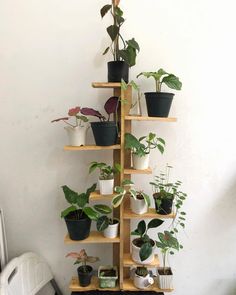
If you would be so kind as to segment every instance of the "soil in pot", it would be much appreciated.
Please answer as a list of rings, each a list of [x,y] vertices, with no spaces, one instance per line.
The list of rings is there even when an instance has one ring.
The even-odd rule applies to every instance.
[[[153,196],[155,204],[156,211],[158,214],[165,215],[170,214],[172,211],[173,201],[173,197],[166,198],[160,197],[162,196],[158,193],[154,193]],[[161,201],[160,205],[156,203],[159,199]]]
[[[87,238],[89,236],[90,232],[91,224],[91,220],[87,217],[88,216],[81,211],[83,210],[75,210],[77,211],[70,212],[65,218],[65,220],[70,238],[73,240],[83,240]]]
[[[171,268],[166,268],[164,272],[164,268],[162,268],[158,269],[159,276],[160,275],[173,275]]]
[[[155,117],[168,117],[172,102],[174,95],[173,93],[159,92],[146,92],[145,95],[147,108],[148,116]]]
[[[96,145],[101,146],[106,146],[113,145],[117,143],[118,132],[118,128],[116,122],[112,121],[110,122],[91,122],[91,125]]]
[[[108,270],[104,269],[100,272],[100,276],[105,277],[115,277],[116,275],[116,270],[112,269],[106,269]]]
[[[122,79],[127,83],[128,83],[129,77],[129,67],[127,63],[123,61],[110,61],[112,62],[108,62],[108,82],[121,82],[121,78]]]
[[[77,269],[79,280],[80,286],[85,287],[89,285],[90,285],[91,281],[93,268],[91,266],[87,265],[85,266],[81,266]]]

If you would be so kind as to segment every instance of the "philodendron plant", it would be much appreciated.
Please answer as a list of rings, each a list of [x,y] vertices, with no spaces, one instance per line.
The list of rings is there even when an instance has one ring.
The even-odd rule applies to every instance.
[[[93,162],[90,163],[89,172],[90,173],[94,172],[97,168],[98,169],[100,174],[99,177],[100,180],[109,180],[114,178],[114,174],[116,174],[120,172],[121,171],[121,167],[119,163],[116,163],[112,166],[105,164],[107,163],[93,161]]]
[[[182,86],[182,82],[180,81],[178,77],[173,74],[167,72],[161,68],[156,72],[141,72],[138,76],[137,74],[137,78],[141,76],[143,76],[147,78],[153,78],[155,81],[156,88],[156,92],[161,92],[163,82],[167,86],[172,89],[179,90],[181,90]]]
[[[112,15],[113,24],[107,27],[107,33],[111,39],[111,43],[105,50],[103,54],[104,55],[110,51],[112,53],[114,61],[118,61],[123,60],[131,67],[135,65],[136,61],[137,52],[140,50],[139,45],[134,38],[126,41],[123,38],[121,34],[121,28],[125,21],[123,16],[123,12],[119,6],[119,1],[114,0],[109,4],[104,5],[101,9],[100,12],[102,18],[108,13]]]
[[[138,224],[137,228],[133,231],[132,230],[131,235],[136,236],[138,236],[138,238],[134,240],[133,240],[132,244],[139,248],[139,257],[141,261],[148,259],[153,252],[153,248],[155,245],[155,241],[154,241],[149,237],[148,232],[151,228],[156,228],[160,226],[164,221],[159,219],[153,219],[146,225],[146,221],[142,220],[138,223]]]
[[[128,179],[124,179],[122,182],[121,186],[116,186],[114,190],[118,194],[113,197],[112,202],[113,207],[116,208],[121,204],[126,194],[130,194],[131,197],[135,200],[137,200],[138,197],[142,197],[144,200],[148,208],[149,206],[150,208],[150,198],[147,194],[140,190],[136,190],[134,187],[134,183],[130,180]]]

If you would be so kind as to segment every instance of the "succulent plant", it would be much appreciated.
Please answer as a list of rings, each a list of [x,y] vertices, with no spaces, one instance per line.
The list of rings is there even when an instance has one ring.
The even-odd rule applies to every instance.
[[[146,267],[137,267],[136,271],[134,272],[139,276],[146,277],[148,275],[148,271]]]

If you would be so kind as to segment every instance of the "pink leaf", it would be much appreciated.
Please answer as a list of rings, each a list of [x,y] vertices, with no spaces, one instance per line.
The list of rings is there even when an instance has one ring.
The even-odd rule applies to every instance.
[[[114,96],[113,96],[109,98],[106,102],[104,106],[104,108],[108,115],[115,113],[118,107],[119,100],[118,97]]]
[[[99,118],[100,119],[105,119],[100,112],[95,110],[91,108],[82,108],[81,110],[81,114],[85,115],[86,116],[94,116]]]
[[[73,108],[68,111],[68,115],[71,116],[75,116],[79,113],[81,108],[77,106],[78,107]]]

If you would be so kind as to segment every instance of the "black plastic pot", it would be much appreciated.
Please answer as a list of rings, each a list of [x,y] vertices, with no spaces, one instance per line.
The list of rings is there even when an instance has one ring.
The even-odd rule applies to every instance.
[[[165,215],[170,214],[172,212],[173,198],[161,198],[159,193],[154,193],[153,196],[155,204],[156,211],[158,214]],[[161,204],[159,206],[157,205],[156,200],[161,200]]]
[[[110,61],[112,62],[108,62],[108,82],[121,82],[121,79],[123,79],[127,84],[129,80],[129,67],[127,63],[123,61]]]
[[[78,267],[77,271],[79,279],[80,286],[85,287],[89,285],[90,285],[92,276],[93,268],[91,266],[87,265],[86,266],[82,266]]]
[[[108,146],[113,145],[117,143],[117,137],[118,135],[117,126],[116,122],[91,122],[91,125],[96,145],[101,146]]]
[[[147,108],[148,116],[153,117],[168,117],[172,102],[174,95],[173,93],[159,92],[146,92],[145,95]]]
[[[73,240],[83,240],[87,238],[89,236],[90,232],[91,225],[91,221],[83,212],[80,219],[78,219],[78,214],[81,214],[81,210],[76,210],[78,211],[71,212],[64,218],[66,223],[70,239]]]

